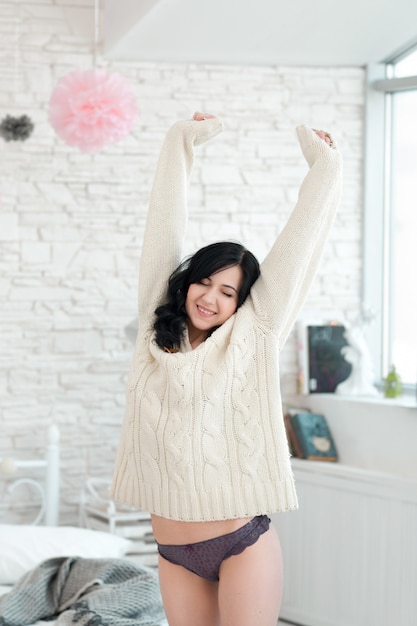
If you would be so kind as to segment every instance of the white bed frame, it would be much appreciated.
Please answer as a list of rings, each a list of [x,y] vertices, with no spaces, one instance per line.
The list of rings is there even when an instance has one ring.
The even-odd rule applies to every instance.
[[[12,457],[0,458],[0,478],[12,478],[15,473],[22,474],[22,471],[29,474],[17,478],[8,484],[6,491],[9,494],[22,485],[29,485],[39,492],[41,499],[40,509],[36,517],[30,524],[43,524],[49,526],[57,526],[59,521],[59,491],[60,487],[59,470],[60,460],[59,437],[59,429],[55,424],[49,427],[47,434],[47,440],[44,457],[25,460],[20,460]],[[31,469],[44,469],[44,479],[35,479],[31,477]]]

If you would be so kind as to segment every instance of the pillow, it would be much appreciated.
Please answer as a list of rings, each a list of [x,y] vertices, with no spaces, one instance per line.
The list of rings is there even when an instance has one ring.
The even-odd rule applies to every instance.
[[[0,584],[13,584],[24,574],[48,558],[67,556],[76,556],[86,558],[120,558],[124,556],[132,544],[128,539],[112,534],[95,530],[68,526],[56,527],[20,525],[0,525]]]

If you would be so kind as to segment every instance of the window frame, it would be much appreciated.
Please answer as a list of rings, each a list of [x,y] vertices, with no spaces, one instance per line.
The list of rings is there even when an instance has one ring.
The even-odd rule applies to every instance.
[[[393,64],[414,50],[414,46],[406,52],[383,63],[368,65],[366,73],[364,163],[364,203],[363,226],[363,288],[362,299],[364,306],[375,313],[375,317],[365,330],[366,338],[373,359],[376,383],[382,385],[390,367],[389,322],[384,312],[389,302],[390,274],[390,247],[389,226],[392,218],[390,209],[391,151],[391,132],[392,94],[400,91],[417,90],[417,76],[393,77]],[[416,384],[405,385],[405,391],[415,391]]]

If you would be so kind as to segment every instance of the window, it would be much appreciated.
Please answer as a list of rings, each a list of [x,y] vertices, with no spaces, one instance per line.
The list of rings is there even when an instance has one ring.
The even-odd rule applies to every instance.
[[[417,76],[417,49],[416,49],[403,56],[399,59],[393,65],[394,76],[396,77]]]
[[[385,378],[390,367],[395,366],[405,385],[411,389],[417,382],[417,138],[416,112],[417,108],[417,48],[386,64],[370,67],[368,73],[368,91],[365,181],[364,250],[364,303],[375,311],[376,315],[368,339],[375,361],[377,378]]]

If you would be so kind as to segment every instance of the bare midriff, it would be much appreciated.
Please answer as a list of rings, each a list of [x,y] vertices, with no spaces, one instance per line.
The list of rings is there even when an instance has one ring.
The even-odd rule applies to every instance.
[[[214,521],[202,522],[190,522],[171,520],[160,516],[152,515],[152,524],[154,536],[156,540],[159,544],[170,545],[181,545],[194,543],[214,538],[233,532],[248,523],[253,517]]]

